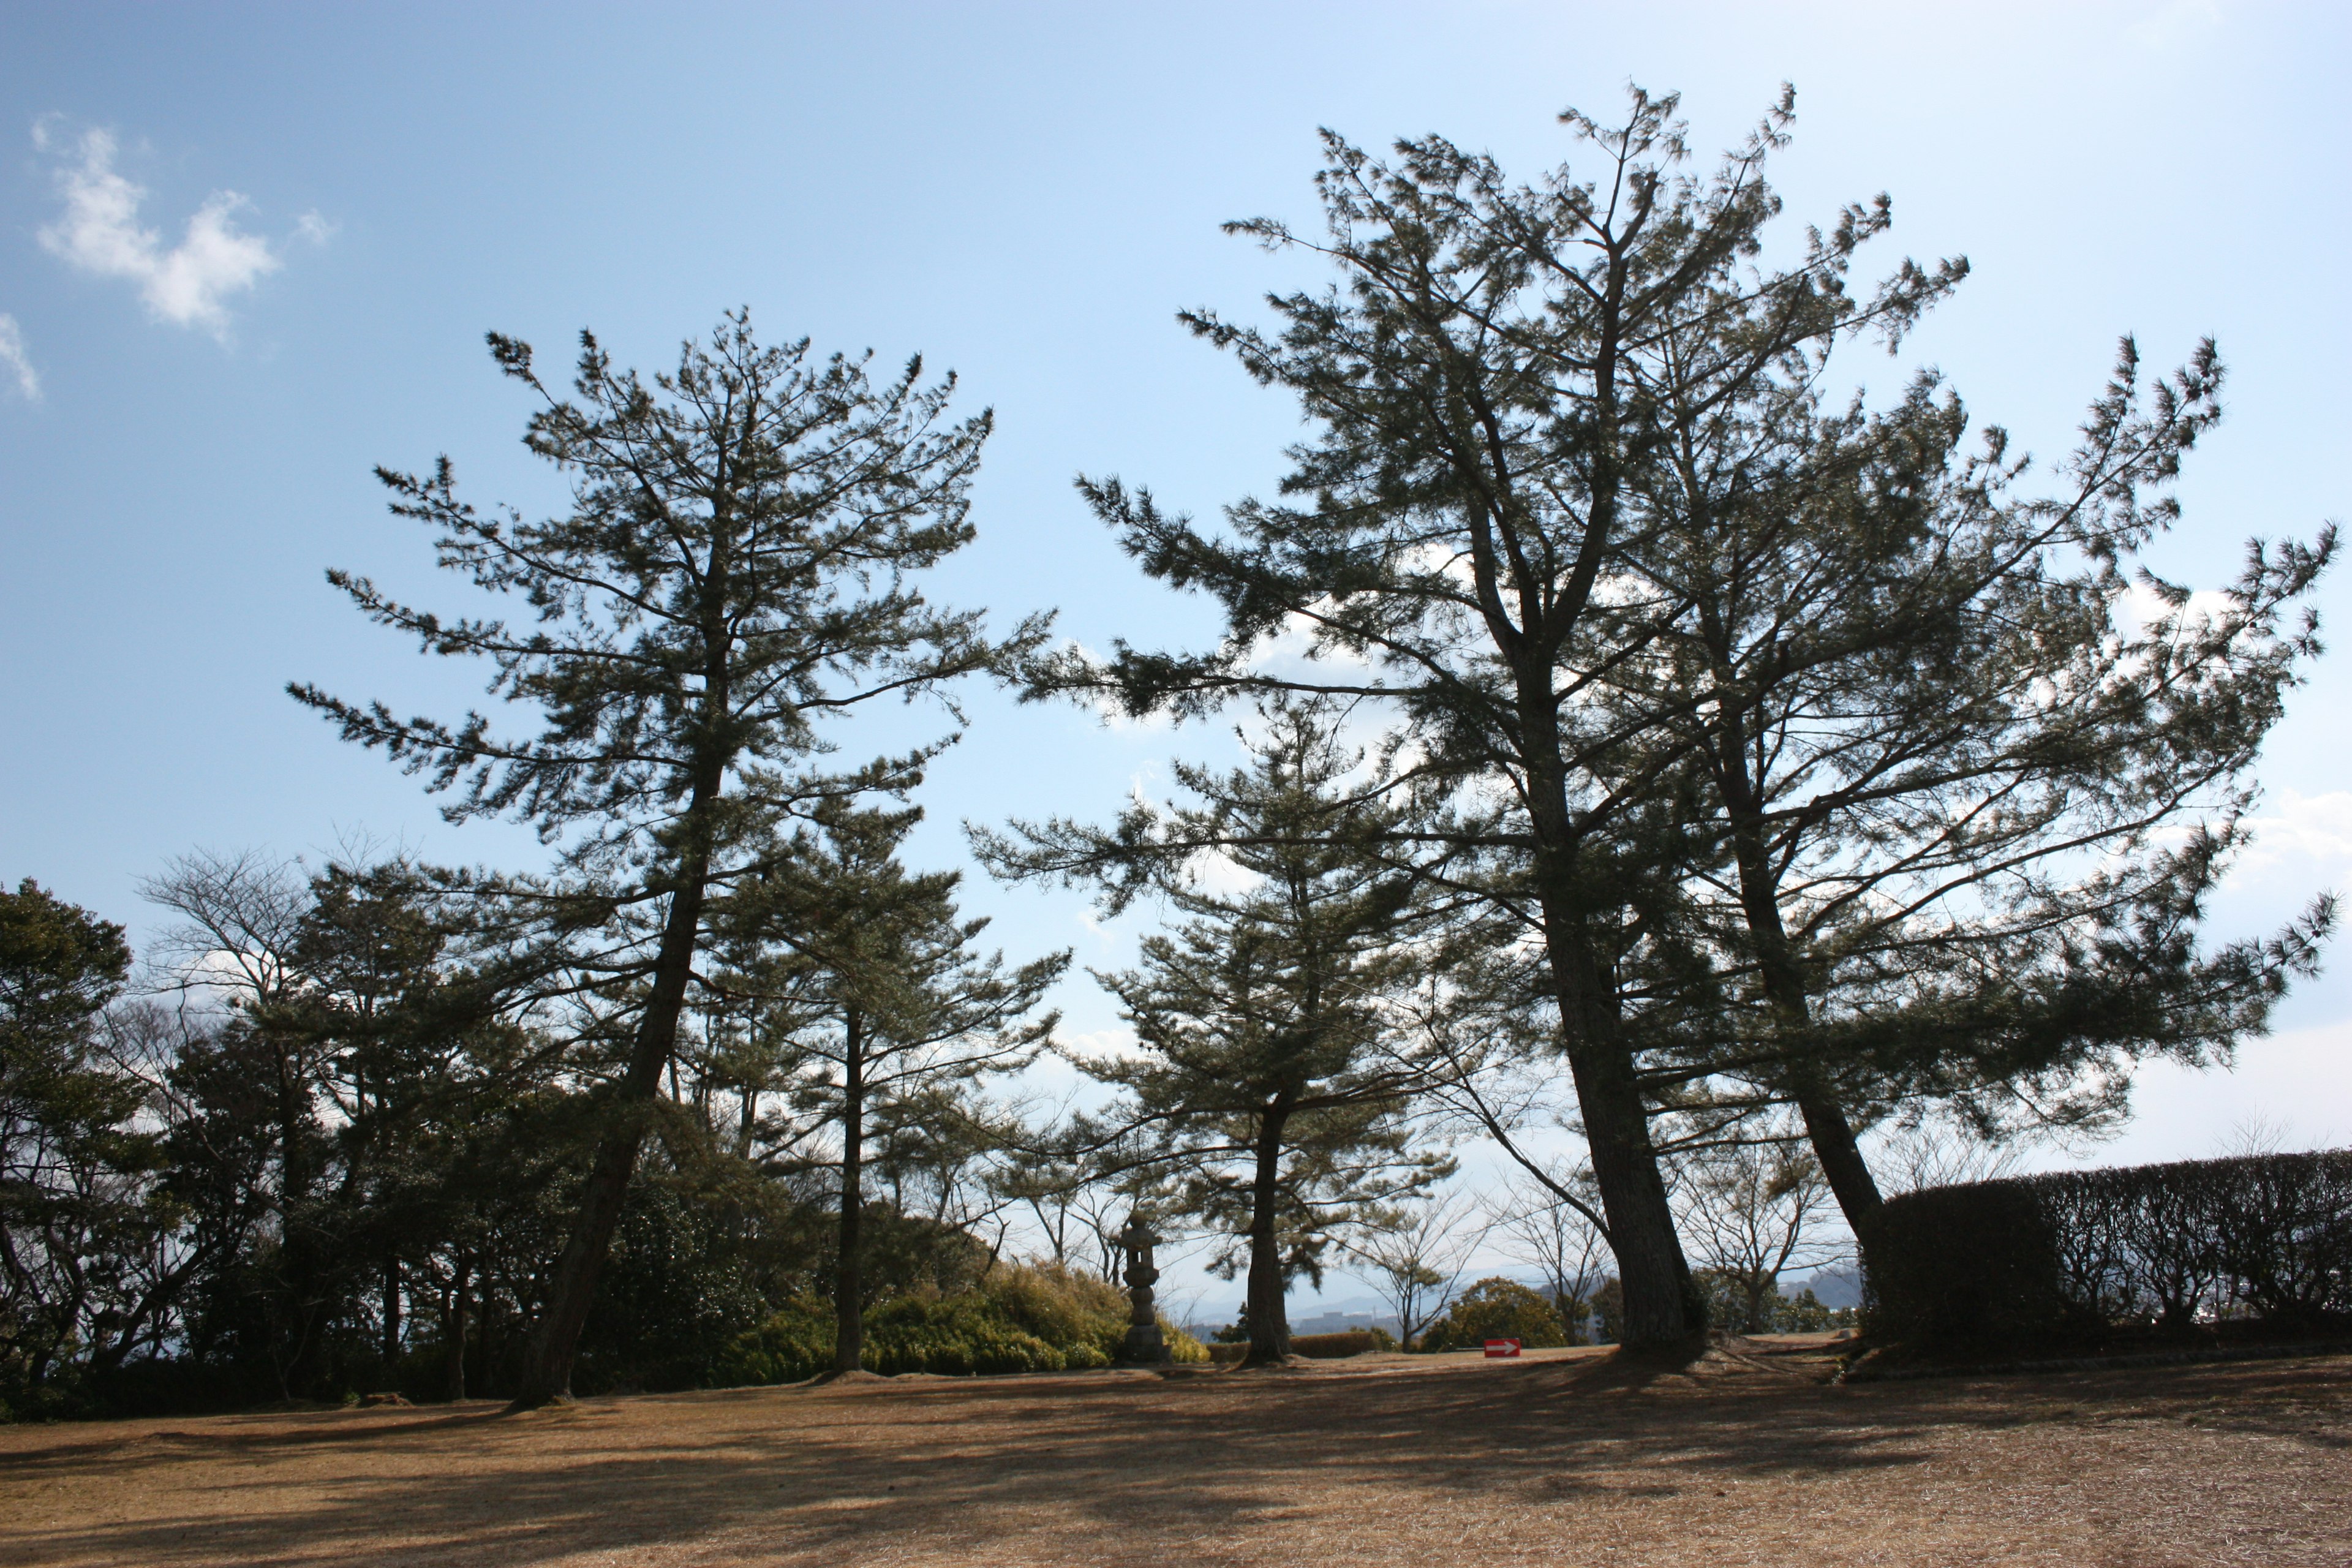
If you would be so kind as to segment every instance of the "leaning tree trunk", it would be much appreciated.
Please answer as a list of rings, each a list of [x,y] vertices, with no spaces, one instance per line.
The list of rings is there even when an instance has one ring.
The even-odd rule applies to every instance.
[[[844,1031],[843,1154],[835,1307],[837,1331],[833,1369],[837,1374],[860,1369],[862,1352],[862,1163],[864,1078],[862,1016],[854,1007],[845,1013]]]
[[[1582,1016],[1570,1028],[1572,1040],[1568,1054],[1593,1171],[1616,1260],[1623,1302],[1621,1343],[1633,1349],[1684,1344],[1706,1327],[1704,1308],[1694,1288],[1649,1131],[1648,1113],[1630,1054],[1607,1020],[1592,1016],[1602,1010],[1591,992],[1600,980],[1588,942],[1556,944],[1552,960],[1556,972],[1563,960],[1586,971],[1580,983],[1563,987],[1563,1013],[1573,1005]]]
[[[1556,720],[1531,689],[1521,709],[1530,721],[1530,796],[1537,836],[1536,891],[1565,1046],[1624,1301],[1621,1343],[1633,1349],[1683,1344],[1703,1331],[1706,1319],[1684,1256],[1649,1127],[1649,1114],[1633,1054],[1620,1029],[1615,981],[1610,962],[1600,950],[1578,877]]]
[[[612,1100],[610,1119],[583,1192],[579,1215],[556,1269],[545,1313],[527,1359],[520,1388],[509,1408],[521,1410],[568,1398],[578,1342],[622,1211],[665,1068],[675,1048],[678,1024],[692,968],[706,894],[709,847],[703,843],[682,859],[657,956],[654,984],[637,1029],[627,1069]]]
[[[1810,995],[1780,917],[1778,892],[1763,841],[1760,809],[1744,774],[1722,769],[1718,763],[1718,781],[1734,815],[1734,859],[1740,880],[1742,910],[1754,945],[1762,985],[1776,1019],[1792,1048],[1784,1070],[1787,1087],[1797,1105],[1823,1176],[1856,1238],[1865,1238],[1883,1201],[1848,1117],[1817,1065],[1803,1054],[1811,1023]]]
[[[1244,1365],[1278,1363],[1289,1353],[1290,1335],[1286,1321],[1286,1286],[1279,1243],[1280,1168],[1283,1132],[1290,1114],[1289,1095],[1279,1095],[1263,1112],[1255,1143],[1245,1312],[1249,1342]]]

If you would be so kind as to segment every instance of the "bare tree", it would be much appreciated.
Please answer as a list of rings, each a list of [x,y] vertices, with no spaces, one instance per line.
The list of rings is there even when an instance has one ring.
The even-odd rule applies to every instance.
[[[1479,1224],[1480,1209],[1467,1194],[1457,1193],[1434,1201],[1386,1210],[1339,1245],[1356,1264],[1351,1271],[1371,1287],[1396,1315],[1400,1342],[1407,1348],[1447,1307],[1474,1255],[1491,1229],[1491,1222]]]
[[[1573,1343],[1584,1339],[1583,1323],[1591,1314],[1592,1296],[1602,1281],[1607,1246],[1605,1235],[1590,1215],[1597,1196],[1577,1205],[1560,1199],[1555,1188],[1589,1192],[1591,1179],[1588,1170],[1553,1173],[1549,1184],[1516,1180],[1497,1197],[1491,1224],[1506,1258],[1537,1270]]]
[[[1758,1137],[1696,1150],[1685,1158],[1677,1184],[1681,1225],[1686,1243],[1715,1286],[1719,1326],[1738,1333],[1772,1331],[1782,1272],[1828,1263],[1843,1252],[1843,1235],[1824,1232],[1823,1222],[1834,1210],[1834,1197],[1799,1128],[1772,1126]]]
[[[1927,1119],[1896,1127],[1886,1138],[1877,1157],[1894,1189],[1900,1192],[1993,1180],[2011,1174],[2022,1159],[2024,1149],[2017,1142],[1993,1143],[1977,1135],[1965,1125]]]

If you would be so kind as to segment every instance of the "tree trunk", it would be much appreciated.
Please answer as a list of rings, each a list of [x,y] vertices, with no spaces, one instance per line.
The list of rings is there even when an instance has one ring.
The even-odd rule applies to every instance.
[[[443,1335],[446,1355],[446,1396],[453,1403],[463,1401],[467,1395],[466,1357],[470,1275],[470,1262],[461,1262],[456,1273],[448,1309],[445,1316]]]
[[[1749,929],[1767,999],[1794,1048],[1784,1071],[1822,1171],[1856,1238],[1863,1238],[1883,1201],[1848,1118],[1812,1062],[1802,1055],[1804,1037],[1810,1029],[1810,994],[1780,918],[1778,892],[1763,841],[1760,804],[1745,773],[1728,770],[1717,759],[1718,784],[1733,815],[1734,859],[1740,878],[1743,915]]]
[[[1256,1365],[1277,1363],[1289,1353],[1290,1337],[1286,1321],[1286,1285],[1278,1231],[1282,1135],[1290,1113],[1289,1096],[1278,1096],[1262,1115],[1255,1147],[1255,1167],[1253,1185],[1245,1315],[1250,1341],[1244,1364]]]
[[[578,1342],[623,1207],[664,1068],[675,1048],[678,1022],[691,973],[706,893],[708,847],[700,846],[682,862],[656,961],[654,984],[637,1030],[629,1065],[611,1107],[611,1118],[583,1192],[579,1215],[556,1269],[544,1316],[528,1356],[511,1409],[521,1410],[568,1398]]]
[[[1617,1028],[1615,983],[1570,895],[1562,897],[1558,874],[1541,879],[1540,893],[1548,952],[1568,1046],[1567,1054],[1623,1297],[1622,1344],[1632,1350],[1686,1343],[1706,1327],[1705,1310],[1690,1277],[1657,1159],[1633,1057]]]
[[[1534,883],[1563,1038],[1623,1297],[1622,1346],[1638,1349],[1684,1344],[1705,1329],[1706,1315],[1685,1259],[1654,1149],[1633,1055],[1619,1028],[1619,1001],[1612,961],[1602,952],[1592,927],[1594,897],[1578,866],[1582,834],[1571,813],[1549,639],[1529,638],[1521,649],[1515,681],[1529,818],[1534,838]],[[1601,489],[1597,479],[1594,527],[1605,540]]]
[[[381,1355],[389,1375],[397,1376],[402,1334],[401,1272],[398,1258],[386,1259],[383,1267]]]
[[[1809,1073],[1800,1079],[1798,1104],[1820,1167],[1854,1235],[1861,1239],[1884,1202],[1859,1145],[1857,1136],[1834,1097],[1811,1082]]]
[[[665,1068],[674,1059],[679,1020],[692,976],[714,847],[714,816],[738,743],[729,736],[733,634],[726,619],[731,589],[724,496],[713,500],[711,552],[701,589],[702,689],[698,705],[703,728],[695,739],[688,764],[688,798],[682,817],[667,917],[656,961],[653,982],[615,1104],[583,1194],[580,1215],[557,1268],[544,1319],[532,1344],[512,1408],[521,1410],[567,1397],[577,1345],[619,1219]]]
[[[837,1333],[833,1370],[840,1373],[859,1370],[862,1349],[862,1156],[864,1086],[862,1018],[854,1007],[845,1016],[842,1185],[835,1303]]]

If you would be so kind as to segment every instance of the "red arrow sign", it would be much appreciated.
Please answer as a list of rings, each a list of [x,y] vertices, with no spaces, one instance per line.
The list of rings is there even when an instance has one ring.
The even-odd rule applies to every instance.
[[[1490,1339],[1484,1342],[1484,1353],[1486,1358],[1515,1358],[1520,1356],[1522,1350],[1522,1342],[1519,1339],[1507,1338],[1503,1339]]]

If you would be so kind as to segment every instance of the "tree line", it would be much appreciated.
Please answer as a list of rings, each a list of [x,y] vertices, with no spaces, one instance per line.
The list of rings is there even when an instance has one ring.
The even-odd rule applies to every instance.
[[[1614,122],[1568,112],[1578,158],[1528,184],[1435,135],[1376,156],[1327,133],[1320,233],[1251,219],[1232,232],[1327,264],[1330,287],[1268,298],[1260,324],[1200,310],[1181,320],[1306,416],[1279,489],[1202,525],[1114,476],[1082,476],[1079,493],[1146,574],[1218,610],[1215,647],[1087,654],[1034,614],[1005,631],[922,595],[920,575],[972,539],[970,496],[991,416],[953,416],[955,379],[759,342],[744,312],[646,380],[584,335],[568,395],[543,382],[529,345],[492,334],[496,364],[537,399],[525,440],[569,482],[566,508],[538,521],[462,498],[451,465],[378,474],[440,562],[515,617],[446,616],[332,571],[362,613],[435,654],[487,661],[497,711],[436,719],[295,684],[292,696],[425,780],[447,816],[529,821],[550,851],[542,869],[494,874],[361,852],[308,877],[258,857],[185,858],[147,889],[181,922],[133,974],[119,930],[25,883],[6,906],[5,1373],[20,1392],[68,1365],[265,1368],[288,1395],[436,1346],[451,1390],[490,1385],[524,1406],[692,1359],[794,1291],[832,1299],[838,1371],[858,1366],[862,1307],[897,1290],[953,1287],[1023,1233],[1059,1259],[1138,1210],[1211,1237],[1218,1268],[1244,1278],[1252,1359],[1285,1352],[1284,1293],[1339,1259],[1426,1291],[1432,1261],[1412,1241],[1464,1132],[1491,1140],[1523,1173],[1512,1222],[1542,1257],[1606,1254],[1616,1334],[1643,1347],[1756,1319],[1797,1237],[1753,1217],[1832,1202],[1866,1247],[1882,1196],[1862,1135],[1937,1115],[1989,1140],[2115,1120],[2138,1060],[2221,1061],[2318,958],[2334,910],[2323,899],[2267,939],[2210,942],[2204,905],[2244,834],[2259,746],[2320,647],[2308,597],[2336,540],[2254,542],[2235,581],[2198,594],[2152,570],[2183,459],[2220,416],[2223,365],[2210,342],[2159,376],[2127,339],[2064,458],[2036,464],[1927,370],[1874,405],[1834,355],[1862,339],[1888,351],[1965,281],[1964,260],[1853,273],[1893,219],[1885,196],[1787,237],[1764,168],[1790,134],[1791,94],[1709,174],[1695,173],[1675,100],[1636,92]],[[1131,1052],[1074,1059],[1103,1089],[1082,1112],[1045,1117],[1007,1087],[1057,1038],[1045,999],[1070,955],[1005,961],[956,908],[957,878],[902,863],[926,767],[962,722],[955,689],[978,679],[1041,700],[1238,724],[1241,765],[1178,764],[1172,799],[970,832],[986,870],[1168,910],[1130,970],[1097,975],[1136,1035]],[[932,701],[938,742],[867,759],[854,745],[861,709]],[[1553,1268],[1563,1318],[1601,1273]],[[1549,1158],[1548,1123],[1580,1138],[1582,1161]]]

